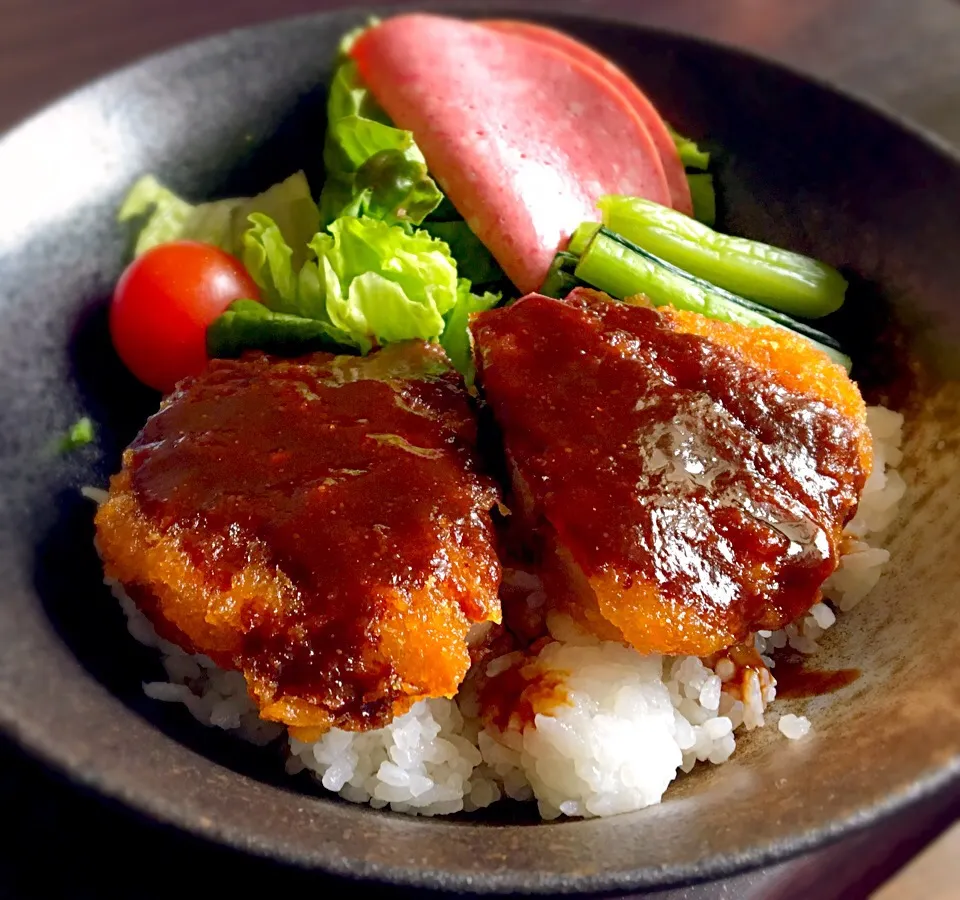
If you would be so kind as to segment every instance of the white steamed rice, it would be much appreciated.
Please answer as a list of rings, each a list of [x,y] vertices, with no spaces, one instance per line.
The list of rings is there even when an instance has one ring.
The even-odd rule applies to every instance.
[[[288,772],[309,771],[321,785],[348,800],[410,814],[435,815],[482,808],[505,796],[520,800],[536,799],[542,817],[611,815],[656,804],[679,771],[688,772],[698,763],[721,764],[734,753],[738,733],[765,725],[765,711],[777,693],[768,672],[737,673],[731,661],[722,658],[713,670],[695,657],[643,656],[619,643],[604,642],[580,632],[567,617],[555,615],[547,619],[552,640],[539,651],[537,665],[561,678],[568,701],[537,713],[534,722],[501,729],[481,725],[475,692],[467,686],[456,699],[424,700],[383,728],[361,734],[333,729],[318,740],[306,743],[286,735]],[[757,632],[754,644],[770,667],[772,651],[787,646],[802,653],[815,653],[818,639],[836,620],[836,611],[848,611],[875,586],[890,555],[865,540],[890,526],[906,487],[896,468],[900,461],[902,416],[881,407],[871,407],[866,418],[874,438],[875,462],[856,515],[847,528],[848,540],[839,567],[824,586],[824,599],[799,620],[776,632]],[[285,735],[282,726],[260,720],[239,673],[222,671],[204,656],[190,656],[162,639],[115,583],[133,637],[160,651],[168,680],[144,685],[145,693],[158,700],[183,703],[201,723],[224,729],[261,745]],[[789,739],[802,739],[812,728],[807,718],[787,713],[777,720],[778,731]],[[486,664],[490,676],[516,660],[501,658]],[[532,605],[543,603],[535,578],[530,584]]]

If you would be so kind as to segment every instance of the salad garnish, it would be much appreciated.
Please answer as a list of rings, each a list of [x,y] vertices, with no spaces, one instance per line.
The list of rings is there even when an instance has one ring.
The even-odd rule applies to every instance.
[[[348,34],[341,43],[328,94],[323,184],[311,185],[300,171],[255,196],[192,203],[149,174],[134,183],[119,212],[119,220],[134,227],[134,261],[118,285],[111,320],[117,351],[138,378],[166,392],[185,375],[198,374],[208,358],[237,356],[253,348],[291,356],[319,348],[361,354],[386,344],[411,339],[438,341],[467,380],[473,378],[468,318],[533,288],[557,297],[582,284],[626,300],[639,294],[656,305],[668,304],[727,321],[788,328],[805,336],[849,369],[849,359],[830,337],[802,321],[833,313],[843,302],[846,283],[835,269],[804,256],[714,230],[716,155],[674,129],[623,70],[571,37],[528,23],[501,20],[472,24],[414,15],[367,25]],[[549,136],[565,134],[564,90],[571,109],[591,96],[605,115],[581,123],[590,156],[570,156],[562,171],[553,169]],[[438,56],[434,73],[412,54],[392,53],[427,33],[461,42]],[[546,181],[535,191],[525,185],[538,165],[583,199],[556,206]],[[418,79],[431,86],[425,113],[406,101]],[[485,75],[498,87],[484,104],[470,94]],[[539,106],[543,80],[553,78],[560,103]],[[458,54],[472,61],[458,76],[443,74]],[[630,161],[645,171],[639,178],[611,174]],[[590,129],[612,128],[620,117],[620,144]],[[226,293],[209,286],[228,269],[232,272]],[[645,196],[616,191],[631,184],[652,186]],[[547,230],[522,232],[526,221],[549,223]],[[204,262],[185,242],[211,247]],[[503,161],[502,178],[488,164],[492,156]],[[527,111],[525,123],[511,114],[516,103]],[[466,141],[458,130],[468,124],[475,138]],[[597,185],[587,201],[582,180]],[[171,265],[191,274],[173,279]],[[498,54],[472,54],[481,47],[498,50]],[[583,173],[568,166],[582,158]]]

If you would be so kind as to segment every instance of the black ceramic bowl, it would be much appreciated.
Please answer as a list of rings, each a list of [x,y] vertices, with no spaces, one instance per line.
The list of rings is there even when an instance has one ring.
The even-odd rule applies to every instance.
[[[718,181],[726,227],[823,258],[857,274],[858,318],[846,324],[864,352],[877,349],[873,329],[890,301],[925,369],[916,388],[907,394],[906,513],[891,539],[893,565],[874,595],[830,632],[818,662],[863,670],[855,684],[807,705],[816,731],[797,745],[764,731],[742,741],[733,762],[679,779],[660,806],[612,819],[540,825],[515,808],[487,821],[416,820],[341,803],[284,778],[279,760],[198,726],[181,710],[146,701],[139,684],[157,673],[157,662],[128,638],[120,612],[102,585],[92,544],[91,507],[77,492],[82,484],[102,485],[157,398],[134,383],[115,358],[105,329],[105,304],[129,250],[114,217],[118,202],[136,175],[152,171],[191,198],[255,192],[300,167],[319,185],[325,82],[339,36],[364,16],[346,11],[236,32],[155,57],[73,94],[0,141],[0,481],[4,493],[0,533],[0,724],[15,740],[73,778],[152,817],[227,844],[306,867],[406,884],[488,891],[594,891],[636,888],[711,877],[795,853],[873,820],[944,784],[960,770],[960,604],[955,602],[960,573],[959,387],[939,363],[960,331],[960,166],[915,133],[824,87],[756,59],[693,40],[615,23],[536,16],[597,46],[631,71],[678,128],[723,147]],[[97,445],[63,458],[50,450],[54,438],[84,412],[98,423]]]

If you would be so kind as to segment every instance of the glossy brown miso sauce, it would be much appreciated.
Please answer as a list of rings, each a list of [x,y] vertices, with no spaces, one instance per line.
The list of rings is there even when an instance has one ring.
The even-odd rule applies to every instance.
[[[236,662],[275,688],[275,695],[309,699],[359,722],[378,723],[389,715],[397,680],[389,661],[370,651],[373,636],[393,605],[424,594],[427,582],[463,560],[485,590],[472,591],[460,604],[475,622],[486,618],[484,593],[493,596],[499,571],[484,516],[496,497],[492,487],[474,471],[475,427],[457,375],[431,352],[413,349],[408,360],[397,353],[353,361],[320,354],[305,360],[276,362],[263,356],[217,362],[185,392],[173,396],[147,424],[129,453],[133,484],[142,507],[158,521],[183,527],[187,546],[212,590],[226,590],[233,574],[249,564],[250,546],[262,546],[266,555],[259,577],[269,579],[282,570],[291,587],[279,608],[244,608],[244,621],[237,626],[244,642]],[[446,689],[450,676],[439,661],[425,676]],[[445,622],[444,596],[435,591],[436,622]],[[373,367],[390,362],[394,367],[381,373]]]
[[[721,660],[727,660],[734,665],[734,675],[726,680],[724,687],[733,690],[737,690],[747,670],[755,671],[764,683],[771,674],[776,683],[776,694],[778,699],[791,699],[811,697],[834,692],[847,686],[859,678],[861,670],[850,668],[832,670],[814,668],[809,658],[789,650],[773,652],[774,667],[769,669],[750,639],[704,659],[705,664],[714,669]]]
[[[522,730],[529,725],[533,725],[537,714],[549,714],[558,706],[571,704],[563,681],[570,673],[542,667],[535,659],[521,661],[495,676],[484,679],[479,692],[479,700],[482,717],[485,723],[492,724],[502,732],[509,729]]]
[[[804,392],[790,390],[769,372],[746,364],[718,342],[671,330],[656,311],[572,295],[564,302],[532,295],[509,307],[479,315],[472,326],[481,355],[481,383],[505,436],[507,450],[541,510],[588,579],[613,570],[622,584],[649,583],[668,601],[694,615],[706,636],[684,652],[708,653],[730,634],[745,635],[756,628],[778,628],[804,611],[835,564],[837,536],[854,507],[865,477],[859,457],[863,424]]]

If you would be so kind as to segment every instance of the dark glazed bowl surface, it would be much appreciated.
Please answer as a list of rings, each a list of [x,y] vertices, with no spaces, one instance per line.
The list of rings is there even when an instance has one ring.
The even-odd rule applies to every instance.
[[[891,303],[925,369],[914,392],[896,397],[907,416],[905,513],[890,536],[891,568],[876,592],[829,633],[817,662],[825,668],[857,667],[862,678],[836,694],[799,704],[815,724],[811,738],[792,744],[770,729],[743,739],[732,762],[679,779],[660,806],[616,818],[534,826],[528,814],[508,808],[482,820],[423,820],[376,812],[322,796],[303,782],[285,779],[277,757],[200,727],[184,711],[146,700],[140,684],[160,674],[157,661],[127,636],[121,614],[102,584],[92,544],[91,506],[77,493],[80,485],[103,485],[157,397],[133,383],[113,354],[106,331],[105,304],[128,251],[114,214],[125,189],[143,172],[153,172],[190,198],[254,192],[300,167],[319,186],[326,79],[340,35],[365,17],[342,11],[235,32],[154,57],[86,88],[43,112],[0,141],[0,372],[0,484],[0,724],[18,742],[75,780],[156,819],[245,850],[315,869],[402,884],[487,892],[593,892],[634,889],[708,878],[796,853],[884,815],[943,785],[960,771],[960,552],[960,393],[950,361],[960,333],[960,164],[910,130],[828,89],[756,59],[687,38],[589,19],[530,16],[566,29],[598,47],[631,71],[677,128],[722,148],[719,179],[722,211],[729,229],[819,256],[855,273],[861,316],[845,323],[848,334],[870,345],[871,310]],[[98,424],[98,444],[64,458],[50,444],[82,413]]]

